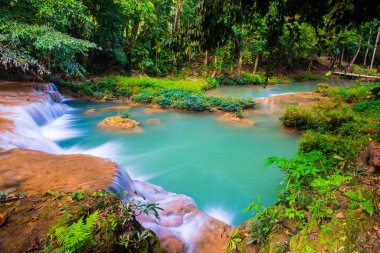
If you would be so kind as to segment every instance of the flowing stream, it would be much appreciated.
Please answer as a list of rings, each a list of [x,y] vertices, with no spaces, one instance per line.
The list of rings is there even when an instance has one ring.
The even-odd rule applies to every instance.
[[[122,192],[127,189],[137,191],[143,195],[140,200],[153,201],[169,207],[178,202],[194,205],[209,215],[231,225],[238,225],[253,215],[242,210],[259,197],[264,205],[270,205],[275,201],[276,191],[283,187],[281,183],[282,172],[274,166],[264,168],[265,159],[272,156],[284,156],[289,157],[295,152],[299,136],[284,130],[281,126],[278,113],[260,113],[250,112],[245,115],[256,122],[256,126],[239,126],[218,122],[216,113],[199,113],[164,111],[152,113],[146,110],[148,106],[140,106],[129,109],[131,118],[141,122],[142,132],[138,133],[115,132],[100,130],[96,125],[106,117],[122,113],[111,108],[121,104],[113,103],[104,103],[75,100],[66,100],[59,94],[54,86],[47,86],[49,97],[27,106],[0,106],[0,112],[14,121],[15,127],[13,132],[5,132],[0,135],[0,148],[12,148],[17,147],[33,149],[58,154],[70,154],[74,153],[87,154],[108,158],[120,164],[119,174],[112,188]],[[191,253],[194,230],[198,229],[209,218],[196,210],[185,214],[169,214],[163,217],[163,222],[143,221],[144,226],[150,227],[157,233],[169,230],[175,236],[184,241]],[[259,86],[229,86],[208,91],[205,95],[247,97],[255,99],[282,94],[315,90],[317,82],[309,82],[301,84],[267,86],[266,90]],[[166,227],[175,219],[183,220],[177,225]],[[262,102],[260,111],[266,111],[265,103]],[[334,85],[350,85],[351,83],[330,83]],[[88,113],[88,109],[97,109],[92,113]]]
[[[159,185],[168,191],[187,195],[192,198],[201,210],[214,217],[232,225],[237,225],[249,218],[252,214],[243,212],[250,202],[260,196],[264,205],[270,205],[275,201],[276,193],[281,187],[282,172],[274,166],[265,168],[264,163],[267,157],[282,156],[290,157],[296,150],[298,136],[283,130],[277,114],[265,115],[246,115],[257,123],[254,127],[235,126],[219,122],[213,113],[188,113],[167,111],[156,113],[144,113],[145,106],[135,107],[129,110],[131,118],[141,122],[142,133],[126,133],[103,131],[95,125],[106,117],[116,115],[121,112],[105,109],[118,104],[112,103],[99,103],[73,100],[66,102],[71,108],[67,115],[67,119],[61,118],[44,129],[43,134],[56,138],[58,145],[69,150],[74,146],[82,150],[91,150],[95,147],[105,147],[103,156],[109,157],[123,166],[133,178]],[[207,91],[206,95],[250,97],[254,99],[292,92],[311,91],[315,89],[317,82],[310,83],[270,86],[264,89],[260,86],[229,86]],[[97,114],[84,114],[88,109],[97,109]],[[62,136],[68,137],[62,141]]]

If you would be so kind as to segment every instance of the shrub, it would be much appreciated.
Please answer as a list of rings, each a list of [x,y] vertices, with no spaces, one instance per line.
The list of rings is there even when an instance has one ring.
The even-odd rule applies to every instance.
[[[337,104],[331,103],[321,102],[310,109],[306,109],[299,107],[294,106],[286,108],[287,109],[281,118],[282,121],[285,126],[295,128],[299,130],[310,130],[329,131],[333,131],[337,129],[342,125],[353,120],[354,119],[354,115],[350,107],[344,106],[339,108],[335,108]]]
[[[306,81],[311,80],[324,81],[328,79],[329,78],[322,74],[312,73],[305,73],[301,74],[294,76],[294,79],[297,81]]]
[[[159,105],[163,108],[172,108],[193,111],[207,111],[214,107],[220,110],[231,112],[235,112],[240,111],[244,109],[254,108],[256,104],[253,100],[249,99],[231,98],[225,98],[207,97],[203,95],[198,93],[194,93],[186,92],[180,89],[164,90],[155,91],[151,89],[147,89],[131,97],[131,99],[136,102],[150,103],[154,103]]]
[[[357,156],[361,149],[363,149],[365,145],[368,141],[368,137],[364,136],[355,137],[355,138],[350,137],[348,138],[344,136],[328,133],[322,133],[314,131],[307,131],[302,138],[298,149],[302,152],[309,152],[315,150],[320,150],[325,155],[331,157],[335,155],[342,157],[346,160],[350,162],[354,163]]]
[[[146,103],[151,103],[156,94],[156,91],[152,89],[145,89],[145,90],[132,96],[131,99],[131,100],[135,102]]]
[[[122,119],[123,118],[129,118],[130,114],[127,110],[123,111],[122,111],[120,115]]]

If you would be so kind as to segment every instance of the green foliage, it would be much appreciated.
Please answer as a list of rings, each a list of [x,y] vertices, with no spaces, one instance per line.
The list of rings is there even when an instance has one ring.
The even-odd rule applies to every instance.
[[[280,219],[283,208],[280,206],[275,206],[275,205],[265,208],[264,209],[259,202],[259,205],[254,207],[255,206],[251,204],[250,208],[256,208],[256,214],[254,218],[250,222],[247,227],[248,231],[249,238],[248,243],[257,243],[262,245],[266,242],[269,235],[273,232],[284,227],[283,219]]]
[[[235,252],[238,248],[242,241],[241,234],[240,236],[239,230],[235,229],[231,235],[229,236],[227,245],[223,248],[233,252]]]
[[[337,129],[341,126],[346,123],[354,120],[354,114],[349,106],[342,106],[340,108],[338,103],[325,103],[321,102],[313,107],[312,110],[299,107],[292,106],[287,108],[281,119],[284,125],[288,127],[292,127],[296,128],[300,130],[315,130],[323,132],[326,131],[331,131]]]
[[[323,74],[311,73],[304,73],[302,74],[301,74],[294,76],[294,79],[297,81],[307,81],[312,80],[321,81],[325,81],[329,79],[324,75]]]
[[[56,249],[56,252],[80,252],[84,248],[90,244],[91,236],[95,227],[95,224],[98,217],[98,213],[97,211],[87,217],[85,223],[81,217],[78,221],[67,227],[59,227],[55,228],[53,233],[51,236],[57,239],[61,247]]]
[[[153,237],[153,236],[152,232],[148,229],[146,229],[142,231],[143,232],[138,231],[135,233],[126,233],[119,236],[119,245],[126,249],[131,248],[137,249],[142,243],[143,242],[149,238]]]
[[[126,111],[122,111],[120,115],[122,119],[123,118],[129,118],[130,116],[130,115],[129,111],[125,110]]]
[[[323,195],[338,189],[342,184],[347,182],[348,181],[352,180],[352,177],[348,176],[343,176],[338,174],[334,174],[336,175],[329,176],[325,179],[321,178],[317,178],[312,181],[311,181],[310,185],[312,189],[318,191],[319,194]]]
[[[2,63],[8,68],[21,68],[24,72],[29,71],[32,66],[37,66],[37,70],[42,74],[47,73],[50,69],[62,71],[68,76],[79,76],[83,75],[84,71],[83,67],[77,62],[76,55],[86,55],[91,48],[97,48],[95,44],[88,41],[74,38],[66,34],[62,33],[47,25],[31,25],[21,22],[7,22],[0,25],[0,30],[3,36],[0,39],[0,44],[9,44],[13,46],[5,46],[9,50],[14,50],[19,47],[23,53],[12,57],[17,60],[14,62],[7,60]],[[12,59],[9,55],[7,58]],[[25,55],[25,62],[23,57]]]
[[[275,157],[268,158],[265,165],[268,166],[273,163],[280,167],[286,173],[286,177],[289,184],[293,184],[306,185],[314,179],[317,175],[321,176],[326,175],[333,172],[332,168],[337,165],[337,162],[331,159],[324,156],[322,152],[317,150],[313,150],[313,151],[306,153],[301,152],[296,154],[289,160],[285,158],[281,158]]]
[[[351,201],[348,206],[349,209],[352,210],[360,209],[365,211],[366,212],[371,216],[373,215],[374,209],[373,203],[369,200],[363,197],[362,193],[359,191],[355,192],[349,191],[350,192],[345,192],[344,195],[348,197]]]
[[[315,57],[317,52],[318,37],[316,36],[316,32],[314,28],[309,24],[303,22],[299,22],[296,17],[294,21],[289,18],[285,18],[285,25],[284,23],[282,34],[279,39],[280,44],[284,51],[287,61],[290,66],[296,62],[302,59],[309,59]]]
[[[147,89],[131,97],[131,99],[136,102],[150,103],[154,103],[159,105],[163,108],[172,108],[184,110],[197,111],[207,111],[212,108],[216,108],[220,110],[231,112],[236,112],[240,111],[244,109],[254,108],[256,104],[255,102],[249,99],[231,98],[225,98],[207,97],[201,94],[197,93],[189,93],[182,90],[176,89],[171,90],[169,89],[156,91],[152,89]]]

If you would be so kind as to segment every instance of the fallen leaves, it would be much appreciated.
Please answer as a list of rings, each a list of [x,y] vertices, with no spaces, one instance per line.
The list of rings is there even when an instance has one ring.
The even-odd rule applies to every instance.
[[[8,216],[7,213],[0,213],[0,227],[4,225],[2,224],[5,224],[7,217]]]

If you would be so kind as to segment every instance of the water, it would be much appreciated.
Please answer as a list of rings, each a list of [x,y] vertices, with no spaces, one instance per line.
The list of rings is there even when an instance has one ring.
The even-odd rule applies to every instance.
[[[188,113],[168,111],[152,114],[144,113],[145,106],[130,108],[131,118],[141,122],[142,133],[127,133],[104,131],[95,126],[106,117],[116,115],[119,111],[102,109],[118,104],[69,100],[62,105],[50,100],[14,110],[17,116],[15,133],[2,137],[8,139],[6,148],[17,147],[25,147],[58,154],[71,153],[82,153],[108,158],[120,164],[133,178],[161,186],[167,191],[184,194],[192,198],[200,209],[212,216],[232,225],[237,225],[251,217],[251,214],[243,213],[243,209],[260,196],[264,205],[271,205],[275,200],[276,191],[282,188],[281,180],[282,174],[280,170],[274,167],[264,168],[264,161],[271,156],[283,156],[290,157],[296,150],[298,136],[284,131],[281,127],[278,114],[257,114],[251,113],[246,116],[258,123],[254,127],[234,126],[218,122],[214,113]],[[207,95],[249,97],[254,99],[281,94],[315,90],[317,82],[298,84],[268,86],[264,89],[260,86],[227,86],[206,92]],[[84,113],[89,109],[98,109],[93,115]],[[349,85],[350,83],[342,82],[331,85]],[[154,119],[161,124],[152,124],[149,119]],[[55,88],[48,87],[50,91],[57,92]]]
[[[309,81],[307,82],[303,82],[287,84],[277,85],[268,85],[264,88],[260,85],[248,85],[224,86],[218,89],[213,89],[206,92],[206,95],[213,96],[230,96],[257,99],[276,95],[293,93],[300,92],[310,92],[315,90],[319,81]],[[352,86],[353,82],[346,80],[337,80],[335,81],[330,81],[328,82],[330,86]]]
[[[91,115],[83,114],[88,109],[112,106],[112,104],[97,103],[80,101],[71,101],[67,104],[73,108],[72,114],[71,127],[82,134],[79,136],[58,142],[60,146],[68,148],[76,145],[83,149],[89,149],[112,140],[113,144],[114,160],[127,169],[132,178],[146,181],[161,186],[168,191],[184,194],[193,198],[200,209],[213,216],[233,225],[238,225],[251,216],[243,213],[243,209],[260,195],[263,203],[269,205],[275,201],[276,189],[281,188],[280,182],[281,172],[275,168],[264,168],[263,164],[266,158],[272,156],[291,156],[296,150],[297,136],[288,134],[282,130],[277,115],[271,116],[256,116],[257,125],[253,127],[233,126],[218,122],[215,114],[205,113],[191,113],[165,112],[154,114],[145,114],[142,107],[130,109],[131,117],[140,122],[143,129],[143,133],[115,133],[98,129],[95,125],[106,117],[118,114],[114,111],[106,111]],[[160,125],[149,124],[148,119],[159,119]]]

